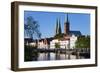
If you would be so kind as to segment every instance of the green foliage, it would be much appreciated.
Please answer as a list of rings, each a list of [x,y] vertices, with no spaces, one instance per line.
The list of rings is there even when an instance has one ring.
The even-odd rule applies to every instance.
[[[37,36],[39,39],[41,36],[41,34],[39,30],[39,26],[38,22],[34,20],[32,16],[28,16],[30,17],[27,17],[26,24],[25,22],[24,28],[27,35],[31,38],[33,38],[33,34]]]
[[[25,48],[24,51],[24,61],[36,61],[38,57],[38,51],[35,49],[37,49],[36,45],[35,47],[25,45],[24,48]]]
[[[63,36],[63,34],[57,34],[53,37],[55,37],[55,39],[59,39],[60,40]]]
[[[74,47],[79,48],[90,48],[90,36],[80,36],[82,37],[78,37],[78,39],[75,44],[77,45]]]
[[[55,48],[60,48],[60,43],[55,43]]]

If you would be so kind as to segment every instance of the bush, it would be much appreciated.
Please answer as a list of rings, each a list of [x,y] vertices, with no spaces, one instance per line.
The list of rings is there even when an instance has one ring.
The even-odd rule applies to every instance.
[[[25,44],[24,49],[24,61],[36,61],[38,57],[38,54],[37,47],[27,46]]]

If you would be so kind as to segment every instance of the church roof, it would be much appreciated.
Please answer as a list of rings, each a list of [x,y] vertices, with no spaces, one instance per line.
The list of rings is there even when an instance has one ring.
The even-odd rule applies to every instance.
[[[70,31],[70,33],[69,31],[70,35],[81,36],[82,35],[80,31]]]

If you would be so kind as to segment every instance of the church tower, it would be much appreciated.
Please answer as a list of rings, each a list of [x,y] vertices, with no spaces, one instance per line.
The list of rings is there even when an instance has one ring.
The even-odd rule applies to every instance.
[[[66,19],[65,17],[64,29],[64,33],[65,35],[69,35],[70,27],[69,19],[68,18],[68,13]]]
[[[58,22],[58,18],[56,22],[56,26],[55,35],[59,34],[58,33],[58,24],[59,26]]]
[[[60,20],[59,18],[59,23],[58,30],[58,34],[61,34],[62,33],[61,26]]]
[[[56,26],[55,35],[60,34],[62,33],[61,28],[61,26],[60,19],[57,19],[56,24]]]

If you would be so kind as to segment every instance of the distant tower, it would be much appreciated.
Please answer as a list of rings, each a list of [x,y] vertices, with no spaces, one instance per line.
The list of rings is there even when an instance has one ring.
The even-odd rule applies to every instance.
[[[70,27],[69,19],[68,18],[68,13],[67,15],[67,20],[65,17],[64,29],[64,34],[69,35]]]
[[[61,34],[62,33],[61,26],[60,20],[59,18],[59,23],[58,30],[58,34]]]
[[[55,35],[60,34],[62,33],[61,28],[61,26],[60,19],[57,19],[56,24],[56,26]]]
[[[57,18],[56,25],[55,35],[58,34],[58,27],[59,23],[58,25],[58,20]]]

